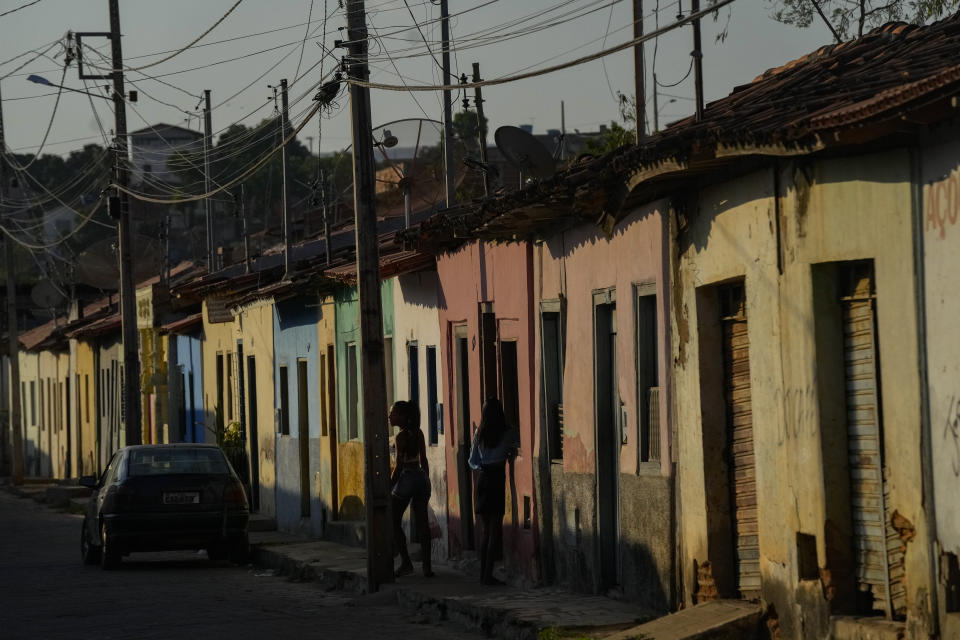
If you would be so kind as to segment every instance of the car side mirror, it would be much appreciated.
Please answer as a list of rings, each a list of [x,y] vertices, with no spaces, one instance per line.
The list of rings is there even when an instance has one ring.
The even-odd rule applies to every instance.
[[[92,475],[88,475],[80,477],[78,482],[79,486],[91,488],[95,488],[99,485],[96,477]]]

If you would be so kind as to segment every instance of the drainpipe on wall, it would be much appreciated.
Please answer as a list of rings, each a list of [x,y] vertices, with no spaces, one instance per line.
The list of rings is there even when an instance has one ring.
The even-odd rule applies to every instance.
[[[931,581],[930,598],[931,620],[931,636],[939,637],[940,608],[938,603],[939,599],[939,551],[934,496],[932,433],[929,404],[926,337],[924,247],[923,187],[922,182],[922,156],[919,148],[910,147],[911,175],[911,214],[912,220],[915,281],[915,306],[917,318],[918,358],[920,378],[921,428],[921,452],[923,508],[926,525],[929,560],[929,574]]]

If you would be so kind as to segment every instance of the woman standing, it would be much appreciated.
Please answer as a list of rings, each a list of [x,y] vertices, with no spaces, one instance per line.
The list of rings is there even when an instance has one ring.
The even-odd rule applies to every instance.
[[[423,572],[424,577],[432,577],[431,549],[427,510],[431,489],[424,436],[420,428],[420,411],[416,405],[408,401],[396,401],[389,412],[390,425],[401,428],[395,439],[396,451],[396,464],[391,476],[392,490],[392,509],[395,546],[401,557],[401,566],[395,571],[396,576],[409,575],[414,571],[408,550],[406,538],[402,526],[403,515],[408,505],[413,502],[413,516],[421,547]]]
[[[473,441],[469,462],[470,467],[479,471],[476,488],[476,513],[480,516],[482,524],[482,535],[480,544],[481,582],[488,585],[501,585],[505,583],[493,577],[493,564],[502,545],[502,526],[505,510],[505,463],[515,455],[515,440],[511,435],[501,403],[495,398],[491,398],[483,405],[480,424]]]

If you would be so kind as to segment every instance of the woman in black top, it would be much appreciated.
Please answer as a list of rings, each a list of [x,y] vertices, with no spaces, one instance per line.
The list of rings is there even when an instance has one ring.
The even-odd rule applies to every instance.
[[[401,428],[395,439],[396,449],[396,465],[391,476],[392,490],[392,509],[395,547],[401,557],[401,565],[395,572],[397,576],[407,575],[413,572],[413,566],[408,551],[406,538],[402,526],[403,514],[412,500],[414,518],[423,557],[423,576],[428,577],[434,576],[431,565],[431,549],[427,510],[431,489],[424,437],[420,427],[420,411],[416,405],[407,401],[396,401],[389,412],[390,425]]]
[[[507,423],[501,403],[495,398],[491,398],[483,405],[480,424],[473,441],[469,461],[470,466],[479,472],[477,479],[475,511],[480,516],[482,524],[482,535],[480,545],[481,583],[491,585],[504,584],[493,576],[493,564],[499,555],[502,547],[502,524],[505,511],[505,464],[515,456],[515,439]]]

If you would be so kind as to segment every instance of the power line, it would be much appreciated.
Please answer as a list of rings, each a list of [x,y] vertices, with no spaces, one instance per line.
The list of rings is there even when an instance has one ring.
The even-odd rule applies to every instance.
[[[369,88],[391,91],[434,91],[463,89],[504,84],[548,74],[597,60],[601,58],[630,48],[697,20],[722,7],[730,4],[736,0],[720,0],[706,9],[693,13],[669,26],[630,40],[610,48],[560,64],[534,71],[482,81],[451,85],[429,85],[402,86],[383,83],[361,81],[353,78],[346,79],[348,83]]]
[[[443,68],[431,49],[429,44],[422,30],[420,25],[417,21],[410,6],[406,0],[403,0],[404,4],[406,7],[412,20],[426,47],[429,54],[437,66],[443,71]],[[448,81],[448,78],[443,78],[444,82]]]
[[[243,0],[237,0],[224,15],[220,18],[210,27],[191,42],[182,48],[172,53],[168,56],[158,61],[137,67],[126,69],[129,71],[138,71],[158,65],[169,60],[190,48],[200,40],[211,32],[231,14]]]
[[[303,57],[306,42],[310,34],[310,25],[312,18],[312,13],[314,4],[314,0],[310,0],[309,12],[308,13],[307,26],[303,40],[300,49],[300,54],[294,77],[295,78],[299,77],[299,72]]]
[[[39,58],[45,55],[61,41],[58,38],[45,49],[37,54],[32,58],[22,64],[12,71],[0,77],[0,79],[5,79],[15,74],[19,71]],[[9,62],[17,58],[16,57],[8,61]]]
[[[20,167],[11,162],[11,166],[17,169],[24,171],[38,159],[50,133],[58,108],[63,87],[63,84],[68,67],[65,63],[58,88],[56,100],[41,143],[34,156],[27,165]]]
[[[34,5],[40,2],[42,0],[34,0],[25,4],[0,14],[0,18],[16,12]]]
[[[170,199],[162,199],[147,197],[133,192],[127,187],[113,183],[111,186],[139,200],[159,204],[176,204],[204,199],[228,189],[256,171],[261,167],[291,140],[295,138],[297,134],[318,111],[323,106],[319,101],[310,111],[300,125],[291,132],[287,138],[283,140],[281,144],[273,149],[246,171],[226,184],[207,193],[182,198]]]

